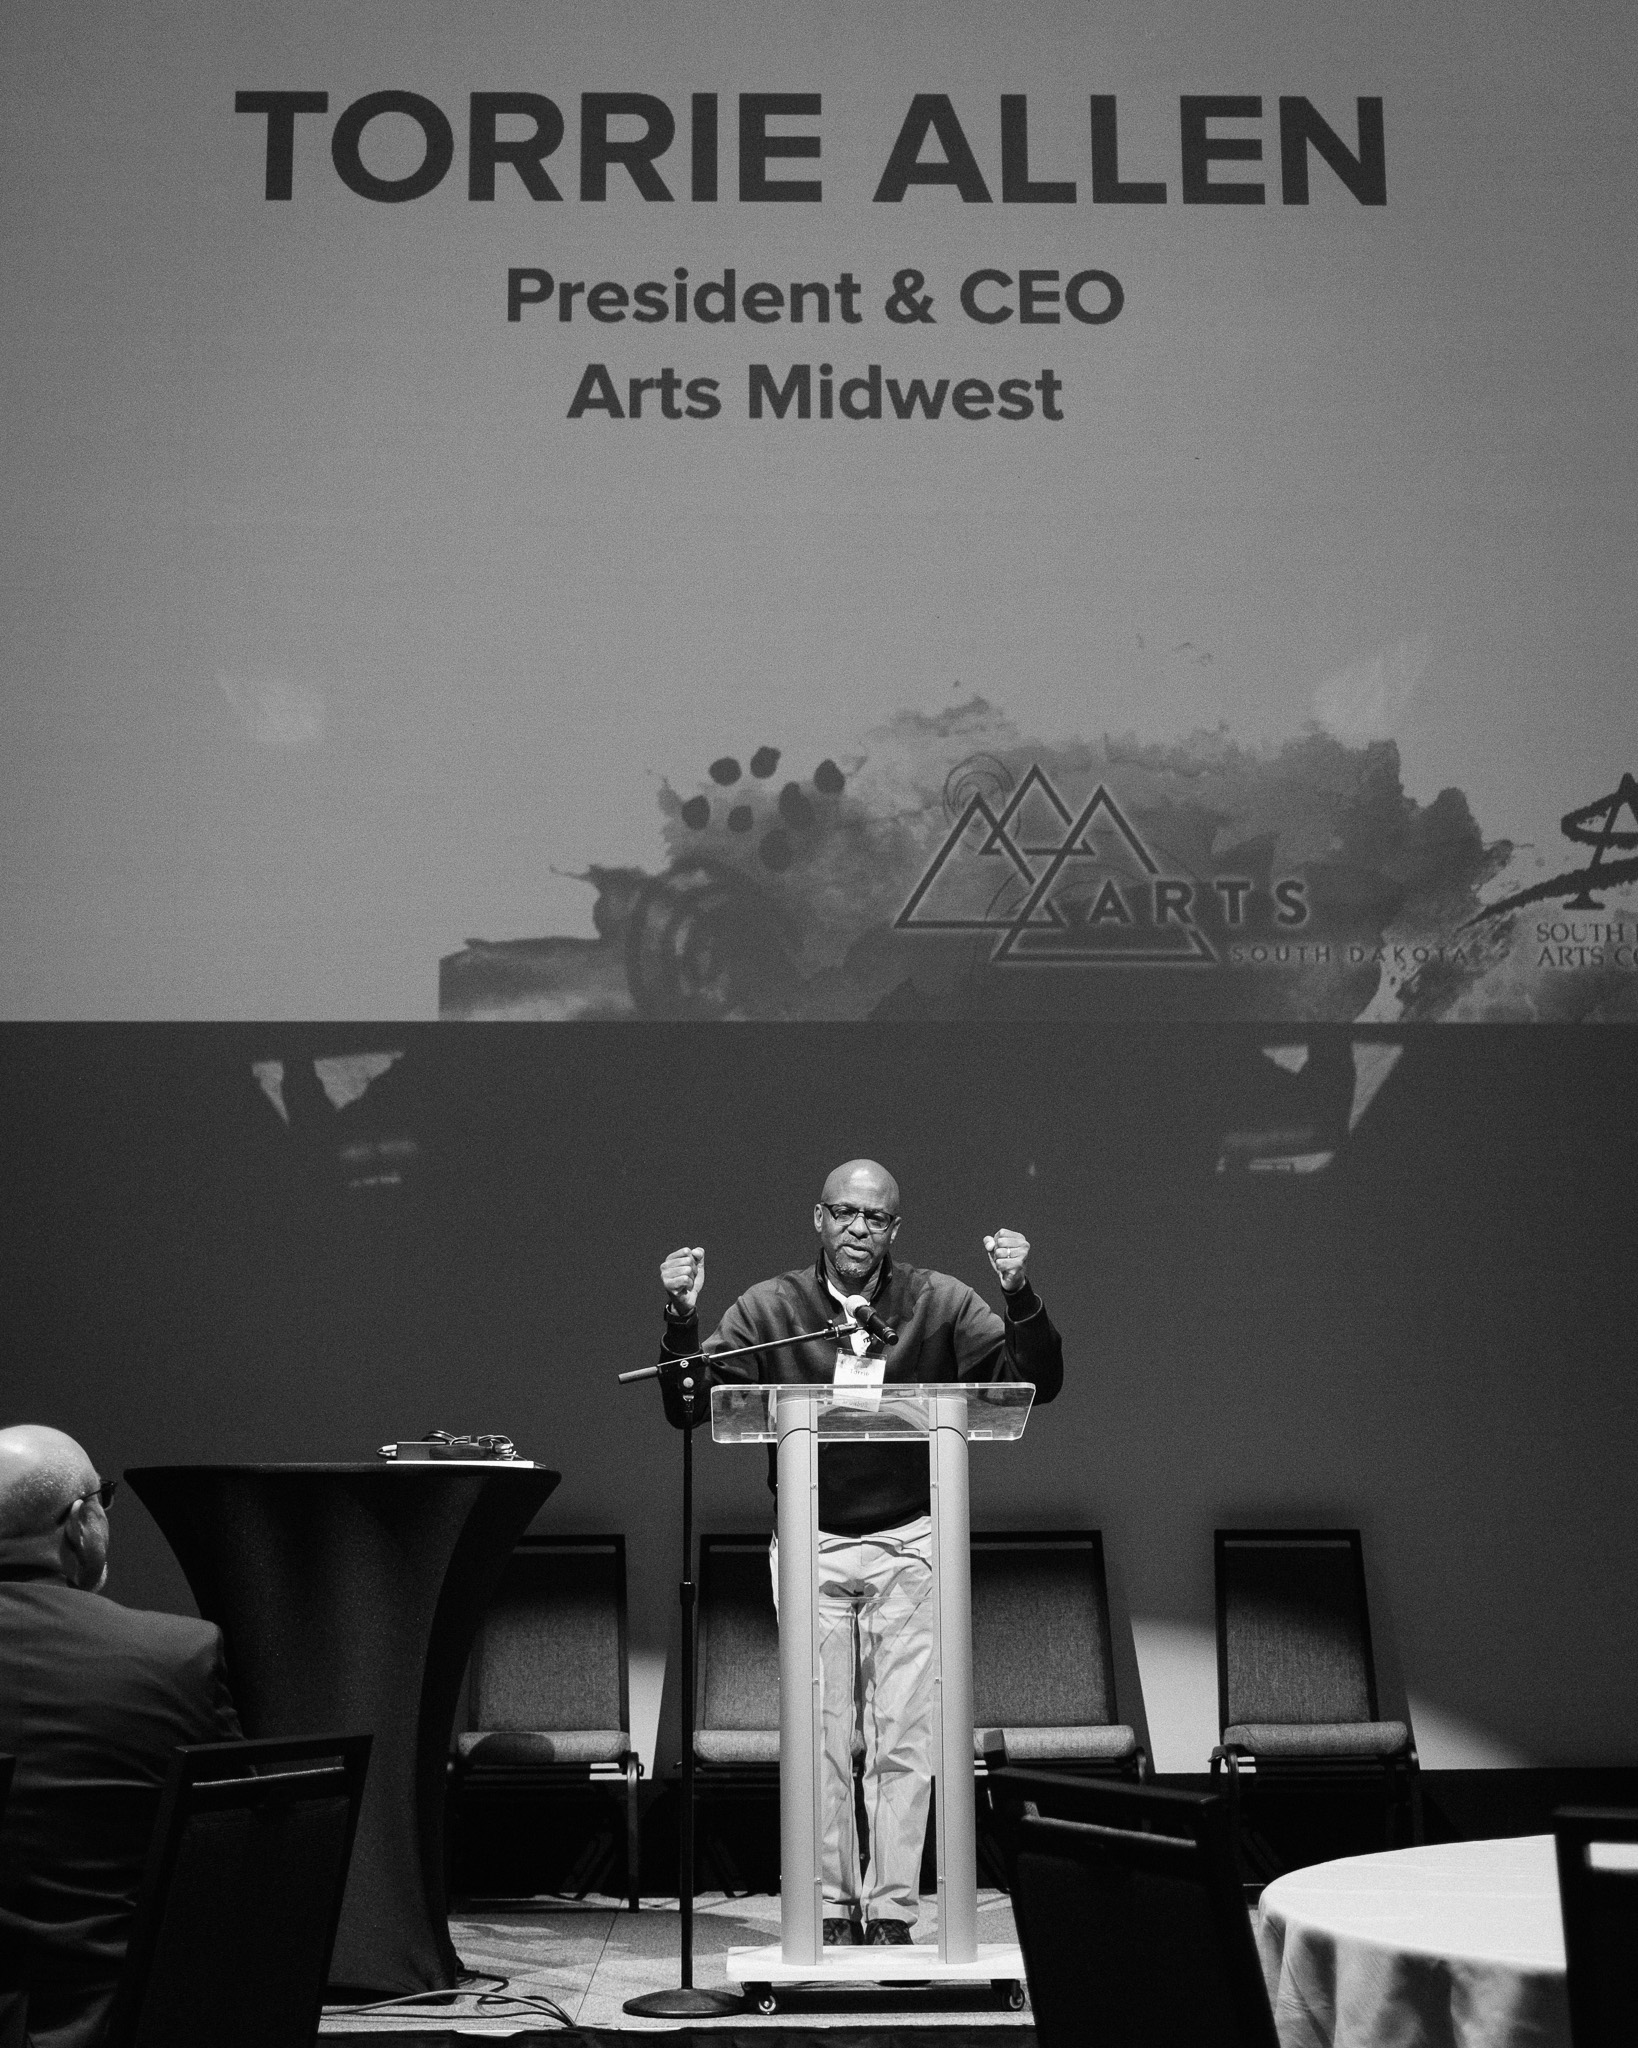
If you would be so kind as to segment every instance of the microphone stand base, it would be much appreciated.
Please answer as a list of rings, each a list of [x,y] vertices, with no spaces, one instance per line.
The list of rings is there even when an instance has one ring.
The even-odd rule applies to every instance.
[[[689,1987],[677,1987],[638,1996],[624,2002],[622,2011],[635,2016],[682,2019],[705,2018],[745,2013],[750,2002],[744,1995],[731,1991],[702,1990]]]

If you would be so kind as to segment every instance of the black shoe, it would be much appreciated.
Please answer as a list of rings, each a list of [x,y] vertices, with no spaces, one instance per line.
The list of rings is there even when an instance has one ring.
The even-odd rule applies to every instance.
[[[866,1945],[913,1945],[911,1924],[898,1919],[878,1919],[869,1922],[865,1935]]]
[[[857,1940],[856,1923],[848,1916],[826,1916],[823,1920],[823,1942],[825,1946],[855,1945]]]

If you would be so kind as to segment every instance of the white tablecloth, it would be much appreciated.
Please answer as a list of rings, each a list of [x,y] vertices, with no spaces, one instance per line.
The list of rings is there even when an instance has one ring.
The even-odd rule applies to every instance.
[[[1553,1837],[1541,1836],[1420,1847],[1336,1861],[1289,1873],[1264,1889],[1256,1934],[1282,2048],[1570,2048],[1564,1956]]]

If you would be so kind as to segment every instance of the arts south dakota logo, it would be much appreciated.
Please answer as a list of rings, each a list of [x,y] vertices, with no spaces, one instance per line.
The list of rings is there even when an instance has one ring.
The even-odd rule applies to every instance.
[[[1603,899],[1593,893],[1595,888],[1610,889],[1638,879],[1638,779],[1626,771],[1614,791],[1564,815],[1559,824],[1562,835],[1574,844],[1592,849],[1586,863],[1487,905],[1470,923],[1480,924],[1536,902],[1559,900],[1569,909],[1596,910],[1604,908]],[[1610,860],[1611,852],[1628,856]]]
[[[1591,849],[1585,864],[1508,895],[1482,909],[1468,926],[1492,923],[1532,904],[1560,903],[1566,915],[1535,920],[1532,931],[1534,967],[1558,972],[1613,969],[1626,973],[1638,972],[1638,920],[1618,903],[1611,911],[1599,891],[1621,890],[1638,881],[1638,780],[1629,770],[1611,793],[1563,814],[1559,830],[1574,845]]]
[[[1077,811],[1070,807],[1041,766],[1034,763],[998,810],[999,792],[973,786],[946,837],[894,920],[894,930],[917,933],[994,935],[988,964],[1134,968],[1208,968],[1222,963],[1210,933],[1242,933],[1264,922],[1289,933],[1308,923],[1305,883],[1296,876],[1273,881],[1265,894],[1251,874],[1181,874],[1143,835],[1101,781]]]

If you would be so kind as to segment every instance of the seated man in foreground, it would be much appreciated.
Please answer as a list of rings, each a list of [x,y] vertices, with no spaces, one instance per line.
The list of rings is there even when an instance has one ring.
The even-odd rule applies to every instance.
[[[919,1910],[919,1877],[932,1777],[932,1569],[929,1470],[925,1444],[831,1443],[820,1451],[818,1624],[823,1674],[824,1940],[907,1943]],[[890,1344],[858,1327],[839,1347],[825,1338],[712,1368],[713,1379],[854,1385],[1033,1380],[1038,1404],[1053,1400],[1063,1383],[1062,1343],[1027,1278],[1028,1242],[1017,1232],[1001,1228],[983,1240],[1005,1297],[1004,1319],[964,1283],[940,1272],[895,1266],[889,1253],[900,1225],[898,1186],[885,1167],[861,1158],[832,1172],[813,1215],[821,1250],[815,1264],[757,1284],[732,1304],[704,1349],[721,1350],[816,1329],[860,1304],[890,1330]],[[705,1278],[702,1246],[671,1252],[660,1269],[667,1298],[663,1359],[698,1349],[697,1305]],[[869,1833],[867,1882],[862,1876],[851,1769],[856,1729],[863,1738],[863,1798]],[[674,1380],[664,1381],[667,1415],[677,1425],[706,1418],[707,1395],[685,1396]]]
[[[118,1977],[163,1782],[177,1746],[238,1738],[242,1732],[227,1688],[220,1630],[197,1619],[125,1608],[102,1596],[110,1545],[107,1510],[116,1482],[103,1483],[81,1446],[55,1429],[25,1424],[0,1431],[0,1753],[17,1757],[15,1778],[0,1832],[0,1998],[24,1992],[32,2048],[89,2048],[101,2031]]]

